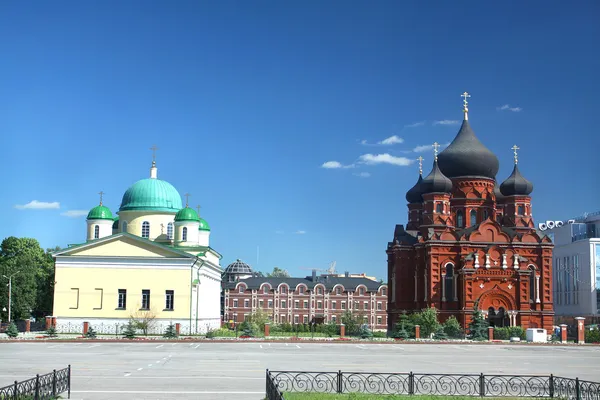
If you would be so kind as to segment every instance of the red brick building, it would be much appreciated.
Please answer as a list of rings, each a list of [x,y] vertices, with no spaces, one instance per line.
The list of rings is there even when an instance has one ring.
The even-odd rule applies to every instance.
[[[435,144],[435,158],[431,173],[424,179],[420,168],[418,182],[406,194],[408,205],[408,222],[406,226],[396,225],[392,242],[388,243],[389,329],[393,328],[400,312],[433,307],[439,310],[441,321],[453,314],[466,328],[475,305],[484,312],[492,326],[514,326],[546,328],[551,333],[554,317],[552,293],[552,241],[534,227],[530,194],[534,186],[522,176],[517,165],[517,149],[514,145],[515,162],[512,174],[499,186],[496,180],[499,164],[498,158],[477,139],[469,123],[467,104],[465,96],[464,120],[455,140],[438,156]]]
[[[313,322],[318,323],[341,322],[341,314],[350,309],[355,315],[363,315],[367,324],[374,330],[387,330],[387,285],[366,278],[342,277],[327,275],[317,276],[315,272],[310,276],[303,278],[268,278],[252,276],[251,268],[244,263],[247,268],[241,268],[238,260],[225,270],[223,281],[223,321],[243,322],[246,316],[260,309],[269,314],[273,322],[296,324]],[[245,271],[239,275],[231,276],[227,270]]]

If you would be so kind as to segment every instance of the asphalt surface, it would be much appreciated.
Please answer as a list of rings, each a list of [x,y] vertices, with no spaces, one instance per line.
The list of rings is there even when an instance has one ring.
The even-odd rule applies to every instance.
[[[0,343],[0,387],[63,367],[72,366],[72,399],[217,399],[256,400],[264,398],[265,370],[322,371],[448,373],[551,374],[600,382],[600,346],[551,346],[440,344],[395,344],[260,343],[75,343],[39,342],[35,343]]]

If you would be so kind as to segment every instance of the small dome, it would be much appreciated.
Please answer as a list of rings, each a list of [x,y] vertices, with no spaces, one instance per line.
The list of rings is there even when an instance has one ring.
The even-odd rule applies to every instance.
[[[511,175],[500,185],[500,190],[503,195],[506,196],[520,195],[527,196],[533,191],[533,184],[523,177],[520,172],[517,165],[516,163]]]
[[[149,211],[176,212],[183,208],[181,197],[176,189],[168,182],[154,178],[141,179],[135,183],[127,190],[123,196],[121,204],[120,211]]]
[[[452,189],[452,181],[447,177],[443,174],[438,165],[438,161],[434,161],[433,168],[429,175],[425,178],[423,180],[421,184],[421,189],[423,194],[432,193],[450,193]]]
[[[112,220],[114,221],[113,224],[112,228],[116,230],[117,228],[118,230],[119,217],[117,216]]]
[[[406,193],[406,200],[411,204],[421,203],[423,201],[422,196],[422,185],[423,179],[421,174],[419,174],[419,176],[418,180],[414,186]]]
[[[203,231],[209,231],[211,230],[209,225],[206,220],[202,219],[204,218],[199,218],[199,222],[200,222],[198,230]]]
[[[247,274],[251,275],[253,272],[251,267],[250,266],[239,259],[236,260],[236,261],[228,265],[224,271],[225,274]]]
[[[99,205],[91,209],[87,216],[88,221],[89,220],[98,220],[96,219],[105,220],[113,220],[113,216],[112,213],[109,208],[103,205]]]
[[[186,221],[199,222],[200,220],[198,215],[195,210],[192,209],[188,207],[186,207],[179,210],[175,216],[175,221]]]
[[[503,195],[500,190],[500,186],[496,181],[494,188],[494,192],[496,199],[496,203],[503,203],[506,198],[507,197]]]
[[[499,169],[499,161],[495,154],[482,144],[476,136],[470,126],[468,120],[464,120],[460,129],[457,135],[448,147],[438,155],[441,170],[448,178],[464,177],[482,177],[494,179]]]

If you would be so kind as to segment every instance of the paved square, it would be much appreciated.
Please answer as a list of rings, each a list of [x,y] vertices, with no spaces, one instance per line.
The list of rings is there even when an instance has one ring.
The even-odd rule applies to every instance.
[[[405,344],[376,344],[245,343],[79,343],[42,342],[36,343],[0,343],[0,386],[6,386],[15,380],[24,380],[72,364],[72,399],[219,399],[256,400],[264,398],[265,370],[327,371],[453,373],[548,374],[599,381],[600,347],[552,346]]]

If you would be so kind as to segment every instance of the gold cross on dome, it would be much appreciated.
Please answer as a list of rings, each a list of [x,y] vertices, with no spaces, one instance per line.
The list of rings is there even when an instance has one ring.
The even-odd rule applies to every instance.
[[[422,168],[422,163],[424,159],[422,156],[420,156],[418,157],[419,163],[419,173],[421,176],[423,171]]]
[[[186,197],[186,208],[188,207],[189,203],[189,197],[192,196],[188,193],[187,192],[184,196]]]
[[[515,144],[511,149],[513,150],[514,156],[514,160],[515,166],[518,162],[518,154],[517,150],[521,149]]]
[[[159,148],[155,145],[154,145],[149,149],[152,150],[153,156],[152,154],[153,158],[153,162],[155,162],[156,158],[156,152]]]
[[[435,161],[437,161],[438,157],[438,150],[440,146],[439,143],[435,142],[434,142],[433,146],[434,150]]]
[[[100,205],[104,204],[103,203],[103,194],[106,194],[102,191],[101,190],[98,194],[100,195]]]
[[[466,91],[460,96],[463,97],[464,111],[468,111],[468,100],[466,100],[472,96],[467,92]]]

